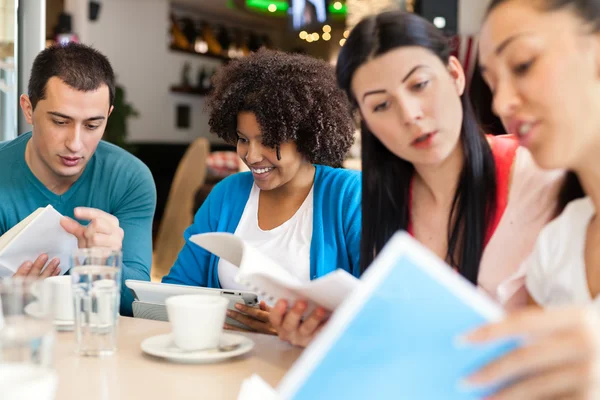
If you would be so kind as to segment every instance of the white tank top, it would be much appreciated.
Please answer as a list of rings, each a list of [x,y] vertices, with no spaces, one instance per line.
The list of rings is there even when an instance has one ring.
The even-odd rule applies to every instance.
[[[281,225],[273,229],[266,231],[261,229],[258,224],[258,210],[260,189],[254,183],[239,223],[234,234],[263,253],[303,282],[308,282],[310,278],[310,250],[313,226],[313,187],[300,207],[292,217]],[[218,263],[218,275],[221,287],[227,289],[246,290],[244,286],[237,284],[234,279],[238,268],[221,258]]]

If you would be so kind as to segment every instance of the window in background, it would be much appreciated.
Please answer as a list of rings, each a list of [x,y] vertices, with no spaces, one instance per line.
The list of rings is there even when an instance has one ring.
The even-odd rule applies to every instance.
[[[15,21],[17,20],[16,9],[16,0],[0,0],[0,141],[9,140],[17,136],[17,106],[18,102],[16,72],[16,30]]]

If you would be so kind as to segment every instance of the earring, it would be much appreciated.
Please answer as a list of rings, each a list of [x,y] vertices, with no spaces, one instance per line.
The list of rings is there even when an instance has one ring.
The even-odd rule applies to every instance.
[[[281,160],[280,150],[280,146],[278,144],[276,147],[277,160],[279,160],[277,161]]]

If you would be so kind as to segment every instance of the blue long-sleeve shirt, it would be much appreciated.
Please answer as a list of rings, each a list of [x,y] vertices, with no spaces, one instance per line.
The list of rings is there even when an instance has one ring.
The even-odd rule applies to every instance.
[[[313,231],[310,249],[310,278],[315,279],[340,267],[357,277],[361,274],[359,262],[361,229],[361,172],[316,165],[313,193]],[[183,233],[186,242],[169,274],[163,278],[162,282],[204,287],[221,288],[218,276],[218,258],[200,247],[189,241],[190,236],[200,233],[213,232],[224,232],[235,233],[251,191],[254,179],[249,171],[231,176],[216,185],[195,216],[194,223]]]
[[[152,222],[156,205],[156,191],[153,179],[149,170],[141,161],[117,146],[101,141],[82,174],[66,193],[59,195],[52,192],[34,176],[25,161],[25,149],[32,133],[27,133],[11,141],[0,143],[0,236],[38,208],[51,205],[61,214],[74,218],[74,209],[81,206],[99,209],[117,217],[124,232],[122,282],[120,308],[120,314],[131,316],[133,296],[123,283],[127,279],[144,280],[149,281],[152,258]],[[78,221],[85,225],[89,221]],[[60,266],[63,270],[71,266]]]

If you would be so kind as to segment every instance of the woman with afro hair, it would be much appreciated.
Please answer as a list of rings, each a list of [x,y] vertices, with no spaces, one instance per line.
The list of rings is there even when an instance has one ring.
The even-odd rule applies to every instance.
[[[272,259],[302,281],[314,280],[340,267],[358,278],[360,271],[359,257],[361,221],[361,172],[339,169],[353,142],[353,121],[347,97],[337,86],[333,68],[325,62],[307,56],[267,50],[261,50],[247,57],[233,61],[219,70],[214,79],[214,88],[207,101],[210,130],[224,140],[236,146],[238,155],[250,171],[233,175],[220,182],[212,191],[196,215],[193,223],[184,233],[186,242],[170,272],[162,282],[215,288],[242,289],[234,280],[237,268],[188,241],[191,235],[208,232],[228,232],[236,235]],[[269,322],[269,307],[262,301],[260,310],[242,306],[238,312],[229,312],[230,316],[254,331],[277,334]],[[307,320],[306,330],[327,316],[319,308]],[[301,303],[294,306],[301,308],[307,306]]]

